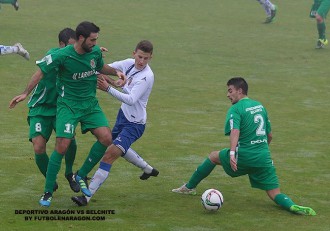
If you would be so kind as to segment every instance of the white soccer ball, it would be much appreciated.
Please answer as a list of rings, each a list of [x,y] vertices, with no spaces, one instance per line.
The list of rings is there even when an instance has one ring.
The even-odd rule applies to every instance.
[[[222,207],[224,201],[223,196],[221,192],[215,189],[208,189],[202,194],[201,198],[201,202],[205,209],[211,211],[215,211],[220,210],[218,209]]]

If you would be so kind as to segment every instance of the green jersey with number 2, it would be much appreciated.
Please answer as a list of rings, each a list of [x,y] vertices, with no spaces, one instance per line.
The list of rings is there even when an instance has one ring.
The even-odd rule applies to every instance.
[[[237,149],[238,158],[237,160],[241,165],[258,167],[261,166],[271,166],[272,162],[268,145],[268,135],[271,131],[271,126],[266,109],[263,106],[260,102],[251,99],[246,97],[234,104],[230,107],[227,113],[225,125],[225,135],[229,136],[232,129],[238,129],[240,132]]]

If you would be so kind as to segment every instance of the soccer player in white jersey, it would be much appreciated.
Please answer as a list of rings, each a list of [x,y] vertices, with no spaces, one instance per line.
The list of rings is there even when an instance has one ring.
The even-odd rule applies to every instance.
[[[89,186],[90,194],[94,195],[95,193],[106,179],[108,177],[111,167],[115,160],[121,156],[128,161],[141,168],[145,172],[139,177],[143,180],[147,179],[151,176],[157,176],[160,172],[152,167],[146,162],[133,150],[130,147],[135,141],[141,137],[144,131],[147,118],[147,114],[146,109],[148,101],[154,82],[154,74],[148,64],[152,57],[153,51],[153,46],[151,42],[146,40],[142,40],[137,45],[133,53],[133,58],[126,59],[109,64],[113,68],[123,72],[127,77],[127,81],[121,91],[111,87],[116,85],[112,80],[108,79],[104,76],[100,75],[98,79],[98,88],[108,93],[122,102],[121,107],[118,113],[116,123],[112,131],[113,143],[107,149],[101,161],[98,169],[93,176]],[[75,196],[71,198],[78,206],[85,206],[91,198],[86,196]]]
[[[274,4],[270,2],[272,1],[268,0],[257,0],[262,6],[263,7],[265,11],[267,16],[265,21],[263,22],[267,24],[272,22],[275,18],[277,10],[277,6]]]

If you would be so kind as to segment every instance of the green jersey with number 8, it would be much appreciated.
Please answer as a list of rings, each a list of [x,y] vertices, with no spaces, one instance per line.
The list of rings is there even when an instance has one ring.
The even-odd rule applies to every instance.
[[[29,116],[55,116],[56,114],[56,103],[57,99],[56,84],[57,71],[53,71],[51,72],[50,72],[42,79],[40,81],[33,91],[31,96],[28,102],[29,112]],[[48,55],[60,49],[61,48],[53,48],[48,51],[46,55]]]

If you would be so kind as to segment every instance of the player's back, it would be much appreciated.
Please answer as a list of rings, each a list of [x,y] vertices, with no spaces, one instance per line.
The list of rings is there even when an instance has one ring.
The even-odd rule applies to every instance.
[[[233,112],[234,118],[239,125],[234,125],[240,130],[240,134],[238,144],[238,152],[239,160],[249,165],[255,166],[268,164],[271,162],[270,158],[270,154],[268,144],[268,139],[267,135],[271,132],[271,127],[267,112],[263,105],[259,102],[246,97],[242,99],[232,106],[230,110]]]
[[[39,114],[41,113],[48,116],[51,116],[56,114],[56,103],[57,99],[56,82],[57,74],[56,70],[51,72],[47,73],[40,81],[33,91],[30,98],[28,102],[28,106],[30,109],[30,114]],[[61,48],[52,48],[45,54],[48,55],[56,51]],[[40,107],[44,107],[46,109],[41,109]]]

